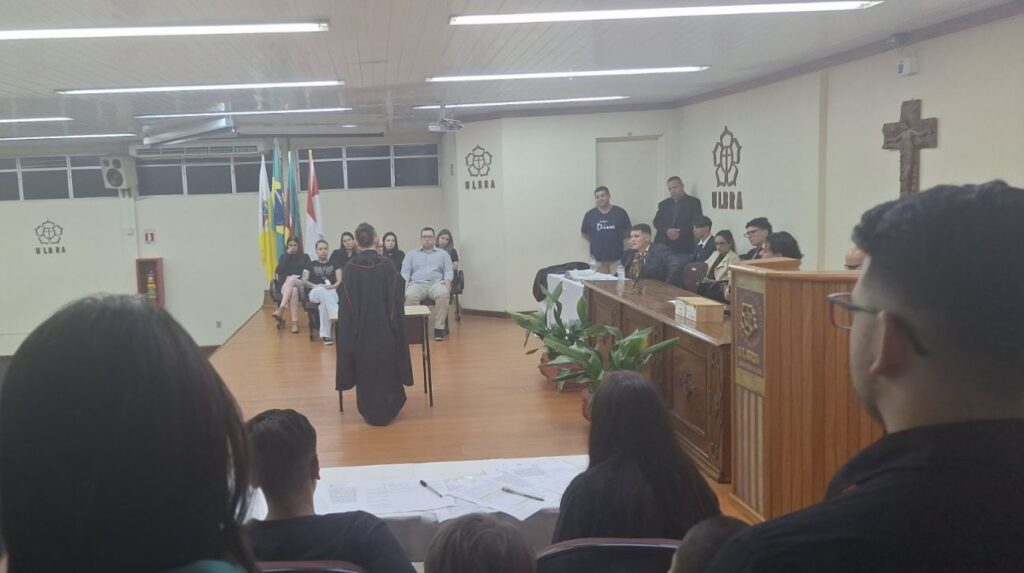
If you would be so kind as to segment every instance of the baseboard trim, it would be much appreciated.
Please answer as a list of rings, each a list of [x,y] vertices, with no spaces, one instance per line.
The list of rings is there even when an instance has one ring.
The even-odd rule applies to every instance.
[[[462,308],[461,312],[467,315],[494,318],[501,318],[505,319],[509,318],[506,311],[476,310],[477,309]],[[531,309],[533,310],[518,311],[516,312],[527,313],[533,312],[537,309]]]

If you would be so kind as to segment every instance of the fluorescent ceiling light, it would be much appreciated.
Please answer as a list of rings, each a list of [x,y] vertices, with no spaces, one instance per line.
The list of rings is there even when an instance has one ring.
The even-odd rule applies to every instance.
[[[427,77],[425,81],[430,82],[450,82],[527,79],[551,79],[585,77],[618,76],[679,73],[697,72],[707,70],[710,66],[681,66],[676,67],[624,69],[556,72],[521,73],[479,75]]]
[[[340,127],[345,128],[356,128],[359,126],[355,124],[345,124]]]
[[[579,11],[534,13],[450,16],[449,25],[521,24],[526,23],[561,22],[634,19],[752,14],[768,14],[854,10],[870,8],[881,3],[885,0],[874,0],[870,1],[831,1],[754,4],[715,6],[701,6]]]
[[[297,114],[342,112],[351,111],[353,108],[343,107],[334,107],[332,108],[320,108],[277,110],[233,111],[223,111],[203,112],[136,115],[135,119],[159,119],[178,118],[201,117],[247,116],[262,115]]]
[[[325,21],[257,24],[161,26],[88,28],[9,30],[0,30],[0,40],[63,39],[178,36],[223,35],[313,32],[329,31],[329,24]]]
[[[57,93],[65,95],[84,95],[107,94],[135,93],[174,92],[228,90],[255,89],[340,86],[346,83],[342,80],[323,80],[317,81],[282,82],[231,84],[198,85],[110,88],[80,89],[57,90]]]
[[[107,134],[88,134],[66,135],[40,136],[8,137],[4,138],[0,138],[0,142],[30,141],[41,140],[85,139],[112,138],[119,138],[138,137],[133,133],[109,133]]]
[[[598,97],[566,98],[562,99],[532,100],[501,102],[483,103],[469,103],[447,104],[444,107],[448,109],[502,106],[529,105],[564,103],[589,102],[609,101],[626,99],[630,96],[602,96]],[[440,109],[441,105],[423,105],[414,107],[415,110],[425,110]]]
[[[72,118],[66,117],[36,117],[32,118],[22,118],[0,119],[0,124],[28,123],[41,122],[55,122],[72,121]]]

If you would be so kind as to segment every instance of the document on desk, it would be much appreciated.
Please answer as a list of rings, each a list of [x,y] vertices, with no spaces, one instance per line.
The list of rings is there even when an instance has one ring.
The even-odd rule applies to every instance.
[[[396,480],[380,482],[358,483],[340,485],[332,484],[328,486],[328,504],[332,512],[340,512],[362,510],[376,515],[436,510],[454,505],[456,501],[448,495],[447,488],[442,480],[431,481],[430,485],[444,497],[441,497],[420,485],[418,480]]]
[[[525,521],[529,517],[550,505],[546,498],[553,497],[550,493],[539,491],[529,485],[521,486],[525,493],[545,499],[541,501],[520,495],[503,491],[502,487],[507,487],[509,480],[508,476],[496,476],[484,474],[479,474],[446,480],[448,490],[452,496],[505,513],[521,521]],[[515,479],[518,485],[522,480]]]
[[[552,493],[557,494],[556,503],[572,480],[581,471],[578,467],[557,459],[546,459],[532,462],[525,462],[511,463],[501,466],[499,470],[527,482],[530,487]]]

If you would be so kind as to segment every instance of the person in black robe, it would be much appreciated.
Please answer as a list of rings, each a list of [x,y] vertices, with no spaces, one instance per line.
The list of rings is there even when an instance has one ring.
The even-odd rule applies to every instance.
[[[343,271],[344,279],[340,288],[338,320],[336,337],[337,347],[336,390],[341,391],[356,387],[358,410],[369,425],[386,426],[397,416],[406,400],[404,386],[413,386],[413,376],[404,321],[405,283],[391,260],[378,253],[375,248],[377,237],[375,229],[367,223],[361,223],[354,233],[360,250],[348,263]]]

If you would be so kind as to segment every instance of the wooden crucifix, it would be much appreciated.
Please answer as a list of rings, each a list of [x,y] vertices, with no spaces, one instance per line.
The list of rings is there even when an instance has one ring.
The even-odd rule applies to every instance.
[[[921,119],[921,100],[909,100],[902,103],[901,114],[899,122],[884,124],[883,129],[884,142],[883,149],[895,149],[900,151],[900,195],[905,196],[919,191],[920,150],[924,148],[935,148],[937,144],[937,118]]]

